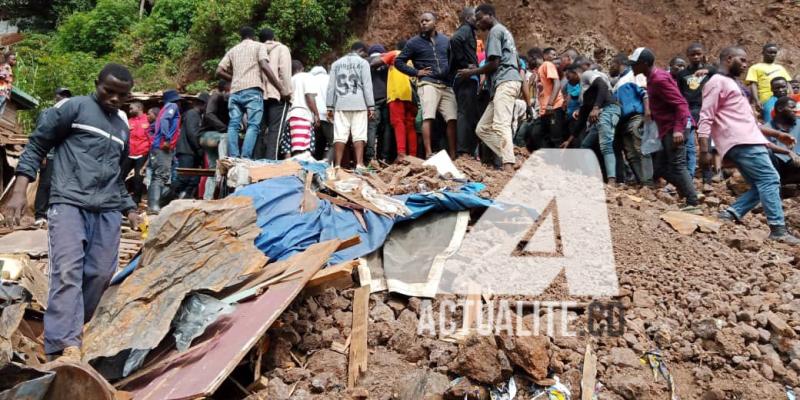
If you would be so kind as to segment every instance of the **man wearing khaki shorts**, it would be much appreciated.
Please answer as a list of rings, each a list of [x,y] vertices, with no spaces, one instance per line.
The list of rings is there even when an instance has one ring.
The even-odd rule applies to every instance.
[[[432,155],[431,142],[431,131],[437,112],[441,113],[447,123],[446,131],[448,142],[448,151],[451,158],[455,158],[457,106],[454,93],[452,89],[452,78],[449,72],[448,56],[449,40],[447,36],[436,31],[436,16],[430,12],[425,12],[420,17],[420,34],[410,39],[395,60],[394,66],[400,71],[409,76],[418,78],[418,94],[420,98],[423,119],[422,132],[426,159]],[[406,65],[410,59],[414,67]]]
[[[373,115],[375,104],[369,63],[365,60],[367,49],[363,43],[357,42],[351,46],[351,52],[332,64],[327,92],[326,101],[328,112],[328,120],[334,121],[334,145],[335,153],[334,164],[335,168],[340,168],[346,144],[352,135],[353,146],[355,150],[356,172],[364,169],[363,161],[365,146],[368,135],[368,121]]]
[[[476,24],[479,29],[489,31],[486,44],[486,63],[483,67],[459,70],[457,74],[459,78],[475,75],[486,74],[490,80],[492,99],[480,120],[476,129],[476,135],[496,154],[502,158],[504,171],[514,172],[515,158],[513,148],[511,124],[514,104],[520,93],[522,78],[519,72],[518,56],[513,37],[509,31],[496,20],[494,7],[484,3],[476,9]]]

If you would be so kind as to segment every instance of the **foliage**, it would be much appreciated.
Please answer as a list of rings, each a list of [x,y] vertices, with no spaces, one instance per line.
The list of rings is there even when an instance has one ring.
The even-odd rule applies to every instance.
[[[331,50],[331,44],[338,43],[344,38],[347,31],[347,23],[351,5],[351,0],[271,0],[267,14],[269,23],[263,27],[270,26],[275,32],[278,39],[291,47],[293,51],[293,57],[306,61],[316,61],[323,55]]]
[[[31,113],[22,113],[22,121],[25,132],[29,132],[33,127],[35,117],[41,109],[52,106],[53,102],[54,90],[58,87],[68,87],[76,95],[84,95],[92,92],[97,75],[107,60],[90,53],[80,52],[66,52],[52,51],[52,36],[33,34],[16,46],[18,64],[15,71],[15,86],[40,99],[40,108]]]
[[[209,81],[199,80],[194,82],[190,83],[185,86],[185,92],[192,94],[196,94],[204,91],[209,92],[212,86],[213,86]]]
[[[70,16],[59,26],[56,36],[56,46],[64,52],[72,52],[76,51],[90,53],[100,56],[109,53],[113,48],[113,42],[138,16],[137,0],[99,0],[96,7],[89,11],[76,12]]]

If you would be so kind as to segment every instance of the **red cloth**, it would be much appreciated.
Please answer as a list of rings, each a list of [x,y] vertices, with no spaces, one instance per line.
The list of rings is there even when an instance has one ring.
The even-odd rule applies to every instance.
[[[388,103],[389,115],[390,122],[394,130],[397,146],[397,154],[417,156],[417,137],[415,127],[415,121],[417,110],[413,102],[403,101],[393,101]]]
[[[291,153],[308,150],[310,147],[312,138],[311,135],[311,131],[312,121],[298,117],[291,117],[289,120],[289,128],[291,139]]]
[[[128,119],[130,129],[129,148],[129,156],[138,156],[147,155],[152,144],[150,136],[148,134],[149,122],[145,114],[141,114],[141,115]]]
[[[649,76],[647,76],[647,91],[652,118],[659,129],[659,138],[663,137],[670,132],[679,132],[686,133],[687,121],[691,120],[691,114],[689,110],[688,103],[680,92],[675,81],[672,77],[670,73],[665,70],[657,68],[652,68]]]

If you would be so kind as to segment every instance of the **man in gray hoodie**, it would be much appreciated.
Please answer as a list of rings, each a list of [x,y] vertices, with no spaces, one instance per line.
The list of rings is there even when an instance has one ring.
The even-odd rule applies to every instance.
[[[351,52],[332,64],[327,92],[326,103],[328,114],[328,120],[334,121],[334,142],[335,154],[334,167],[340,167],[346,144],[351,135],[355,151],[356,167],[357,172],[364,169],[363,159],[368,130],[368,120],[373,117],[375,104],[374,100],[371,76],[370,65],[365,59],[367,52],[367,48],[362,42],[357,42],[351,46]]]

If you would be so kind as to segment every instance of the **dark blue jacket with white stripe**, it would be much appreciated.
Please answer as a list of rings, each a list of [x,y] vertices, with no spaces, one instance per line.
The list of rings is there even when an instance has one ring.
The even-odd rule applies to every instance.
[[[50,204],[68,204],[95,212],[117,211],[124,212],[136,207],[126,189],[121,176],[121,162],[126,159],[129,149],[129,129],[126,116],[122,111],[109,112],[103,109],[94,95],[75,97],[59,103],[41,116],[18,163],[16,174],[35,179],[42,160],[51,148],[56,148],[52,166],[53,170],[51,185]]]

